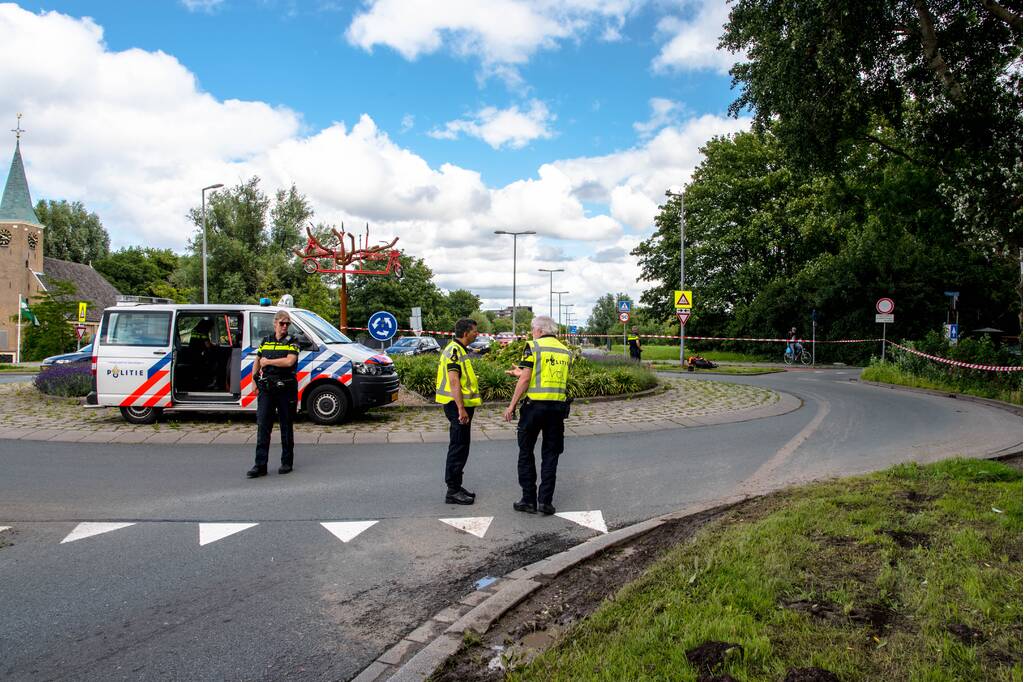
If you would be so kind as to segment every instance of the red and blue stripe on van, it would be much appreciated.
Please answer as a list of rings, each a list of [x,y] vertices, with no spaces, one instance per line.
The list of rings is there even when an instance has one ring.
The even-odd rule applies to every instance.
[[[333,379],[345,385],[352,384],[352,370],[351,361],[338,353],[325,349],[314,351],[304,351],[300,355],[296,370],[296,375],[298,382],[298,395],[300,400],[305,389],[311,382],[323,379]],[[241,405],[247,408],[257,397],[256,386],[253,380],[252,371],[256,356],[256,348],[252,347],[243,350],[240,387],[241,393]]]
[[[172,357],[172,353],[168,353],[146,370],[146,380],[139,386],[124,400],[120,403],[120,407],[168,407],[172,404],[171,393],[170,365]]]

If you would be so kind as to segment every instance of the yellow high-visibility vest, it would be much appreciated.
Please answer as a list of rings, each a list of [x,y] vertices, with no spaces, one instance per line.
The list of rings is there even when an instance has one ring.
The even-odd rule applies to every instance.
[[[526,395],[532,400],[545,401],[563,401],[567,399],[567,386],[573,353],[554,337],[545,336],[531,342],[529,346],[533,359],[533,367],[531,379]]]
[[[478,380],[472,365],[471,359],[462,345],[453,339],[444,349],[440,355],[435,386],[435,402],[443,404],[454,401],[454,395],[448,373],[448,365],[453,363],[460,366],[460,386],[464,406],[468,407],[481,405],[482,401],[479,390]]]

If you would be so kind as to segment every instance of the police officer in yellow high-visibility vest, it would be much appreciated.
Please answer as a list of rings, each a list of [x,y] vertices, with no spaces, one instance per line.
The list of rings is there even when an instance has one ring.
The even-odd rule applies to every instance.
[[[292,473],[294,458],[294,439],[293,426],[297,405],[297,385],[296,366],[300,349],[297,340],[289,334],[291,320],[288,311],[278,310],[273,319],[274,333],[263,338],[258,348],[252,371],[258,389],[257,406],[257,439],[254,465],[246,474],[249,479],[267,475],[271,431],[276,417],[280,424],[281,446],[281,465],[277,473],[284,474]]]
[[[517,432],[519,448],[518,475],[523,497],[512,505],[516,511],[554,515],[553,497],[559,456],[564,450],[564,421],[567,417],[569,404],[567,386],[572,357],[571,351],[556,338],[557,324],[549,316],[538,316],[533,319],[531,326],[532,341],[528,346],[518,368],[507,371],[518,379],[511,401],[504,414],[505,421],[511,421],[520,398],[525,394],[526,398],[521,408]],[[540,484],[538,489],[534,449],[540,433],[542,435]]]
[[[455,323],[454,338],[444,349],[439,358],[435,388],[435,401],[442,404],[450,425],[449,431],[450,439],[446,460],[444,477],[447,488],[445,500],[447,504],[472,505],[476,495],[462,487],[464,467],[468,459],[471,437],[471,423],[475,408],[482,403],[477,379],[467,348],[477,337],[477,322],[468,318],[462,318]]]
[[[640,338],[638,332],[638,327],[633,326],[627,340],[630,358],[639,363],[641,359],[642,349]]]

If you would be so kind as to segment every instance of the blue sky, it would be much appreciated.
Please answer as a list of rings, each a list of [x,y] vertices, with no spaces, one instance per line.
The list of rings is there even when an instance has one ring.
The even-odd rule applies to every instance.
[[[382,237],[395,235],[409,251],[426,259],[442,287],[474,289],[490,306],[510,303],[511,245],[495,240],[492,229],[535,229],[541,234],[529,243],[520,240],[520,303],[547,305],[547,278],[537,267],[566,267],[560,287],[574,292],[578,311],[609,289],[640,293],[636,264],[629,255],[610,261],[606,254],[625,253],[652,231],[652,219],[667,187],[681,184],[699,161],[698,147],[711,136],[745,128],[748,122],[725,116],[734,96],[726,70],[735,58],[715,48],[726,5],[702,0],[674,3],[633,0],[478,0],[471,2],[280,0],[149,0],[129,3],[76,1],[0,4],[0,39],[0,57],[11,69],[0,77],[0,116],[25,115],[23,148],[34,197],[78,199],[99,213],[117,246],[145,243],[181,249],[190,230],[183,217],[203,183],[234,183],[258,173],[268,193],[293,181],[311,200],[321,221],[369,222]]]

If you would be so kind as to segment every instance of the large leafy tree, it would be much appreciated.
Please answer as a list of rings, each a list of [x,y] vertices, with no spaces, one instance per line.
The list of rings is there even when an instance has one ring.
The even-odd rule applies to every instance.
[[[77,309],[78,301],[76,288],[73,283],[60,280],[50,280],[46,291],[33,297],[30,308],[38,324],[28,324],[23,327],[22,352],[25,360],[33,361],[74,350],[76,343],[76,337],[70,322]]]
[[[259,188],[259,177],[254,177],[233,188],[214,193],[207,202],[208,289],[210,302],[240,303],[257,301],[264,296],[275,298],[284,293],[293,293],[306,284],[299,261],[290,250],[301,245],[300,228],[313,214],[308,202],[294,187],[287,191],[278,191],[273,201]],[[176,286],[190,292],[193,300],[202,300],[202,255],[203,226],[201,210],[195,206],[189,215],[196,227],[196,233],[188,244],[188,251],[173,279]]]
[[[70,203],[65,200],[40,200],[35,206],[35,212],[44,228],[44,254],[49,257],[81,263],[90,263],[105,257],[109,251],[109,236],[97,214],[89,212],[80,201]]]
[[[448,306],[452,314],[456,319],[464,317],[471,317],[472,313],[480,309],[481,301],[479,297],[468,290],[462,289],[450,291],[447,295]]]
[[[413,307],[421,307],[424,330],[446,331],[452,329],[456,318],[449,306],[447,298],[432,280],[433,273],[421,259],[402,254],[401,261],[404,272],[402,281],[390,275],[353,275],[348,282],[348,324],[353,327],[365,327],[372,313],[383,310],[394,314],[403,328],[408,322]]]
[[[827,171],[844,166],[850,154],[865,146],[874,154],[898,158],[934,173],[938,192],[934,198],[950,208],[957,228],[979,249],[1009,259],[1017,258],[1021,237],[1021,19],[1018,6],[1011,10],[992,0],[813,0],[793,3],[787,0],[736,0],[721,44],[746,56],[731,72],[741,91],[731,111],[753,110],[758,131],[773,129],[785,151],[802,166]]]
[[[116,288],[124,295],[149,296],[167,298],[180,302],[187,302],[188,298],[187,293],[178,290],[171,283],[171,277],[179,265],[180,257],[169,249],[159,249],[133,246],[112,252],[94,263],[94,268],[99,272]]]

